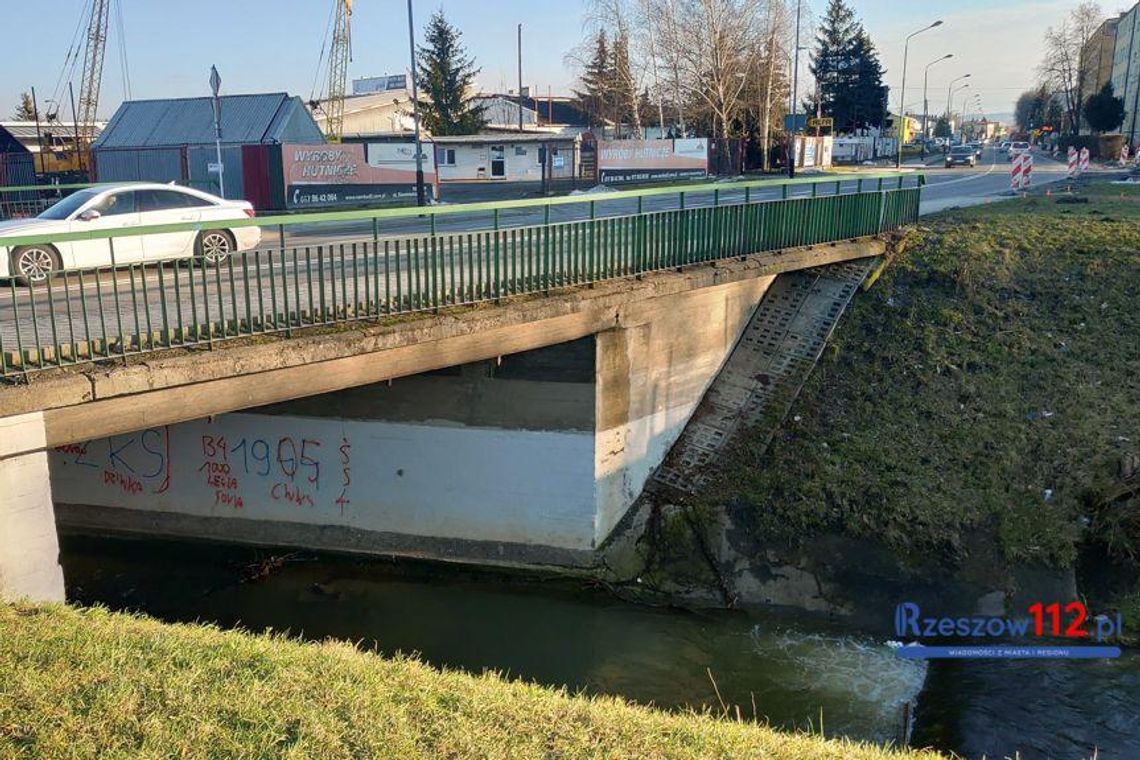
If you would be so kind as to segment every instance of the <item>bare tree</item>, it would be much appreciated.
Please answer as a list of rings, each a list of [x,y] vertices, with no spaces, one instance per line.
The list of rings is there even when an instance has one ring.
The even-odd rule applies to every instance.
[[[1081,64],[1081,51],[1095,33],[1105,18],[1097,2],[1085,1],[1073,10],[1059,27],[1050,27],[1045,34],[1045,55],[1038,69],[1042,82],[1061,103],[1069,131],[1073,134],[1079,133],[1082,97],[1087,71]]]
[[[662,18],[661,39],[664,55],[674,68],[678,89],[710,113],[713,133],[729,138],[739,126],[739,118],[745,104],[743,97],[748,80],[757,70],[757,55],[763,43],[767,0],[657,0],[655,11]]]
[[[786,43],[791,33],[791,15],[784,0],[767,0],[764,40],[757,60],[756,91],[758,140],[762,154],[762,167],[766,172],[770,167],[770,151],[773,111],[776,107],[781,114],[785,110],[781,107],[788,84],[784,71],[788,50]]]

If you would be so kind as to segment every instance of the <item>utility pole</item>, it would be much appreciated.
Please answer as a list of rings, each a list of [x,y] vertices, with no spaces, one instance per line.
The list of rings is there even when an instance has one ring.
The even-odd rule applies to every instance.
[[[424,180],[423,157],[418,98],[418,79],[416,61],[415,39],[412,0],[408,0],[407,5],[411,70],[414,131],[415,135],[417,205],[423,207],[426,202]]]
[[[35,123],[37,139],[37,144],[39,148],[38,154],[40,161],[40,174],[46,173],[46,158],[45,151],[41,129],[37,98],[35,88],[31,86],[31,95],[33,107],[33,115]]]
[[[81,173],[85,170],[84,165],[83,150],[80,137],[78,117],[73,84],[69,80],[68,87],[73,119],[74,145],[76,153],[78,169]]]
[[[518,55],[518,129],[520,133],[524,131],[523,122],[523,79],[522,56],[522,37],[523,23],[518,23],[518,41],[517,45]]]
[[[796,158],[796,131],[797,113],[799,57],[800,47],[800,31],[802,7],[802,0],[797,0],[795,45],[793,71],[793,84],[791,110],[791,126],[789,138],[790,142],[788,153],[789,160],[788,169],[788,178],[795,178]]]

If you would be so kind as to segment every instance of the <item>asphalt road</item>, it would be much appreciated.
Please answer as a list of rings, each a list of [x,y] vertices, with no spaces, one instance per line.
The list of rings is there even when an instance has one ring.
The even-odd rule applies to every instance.
[[[147,266],[79,278],[72,273],[46,287],[31,289],[0,285],[0,345],[8,352],[42,346],[79,344],[124,335],[150,335],[167,325],[198,324],[301,312],[344,318],[359,304],[379,301],[398,309],[442,306],[487,298],[477,284],[488,279],[496,257],[488,239],[476,234],[492,229],[493,217],[489,212],[437,216],[435,232],[449,236],[449,249],[432,252],[434,267],[429,266],[427,245],[415,252],[406,249],[406,240],[431,233],[431,220],[415,217],[381,222],[375,238],[372,222],[297,226],[286,231],[283,252],[278,229],[265,228],[262,248],[219,269]],[[931,158],[921,209],[925,215],[952,206],[977,204],[1009,195],[1008,164],[991,149],[977,168],[943,169],[940,157]],[[543,250],[540,230],[524,242],[521,229],[518,244],[499,252],[502,279],[526,290],[535,286],[535,263]],[[607,200],[605,192],[583,196],[595,201],[593,214],[599,218],[634,215],[638,210],[637,199]],[[501,212],[498,221],[501,230],[541,226],[547,211],[537,208]],[[589,219],[590,203],[549,207],[549,221],[556,223]],[[1065,179],[1066,166],[1040,156],[1034,170],[1035,185]],[[648,212],[681,208],[680,194],[645,197],[642,208]],[[713,192],[685,193],[686,209],[713,205]],[[782,197],[781,187],[750,190],[751,200],[773,200]],[[858,175],[836,175],[843,193],[857,190]],[[720,203],[743,203],[743,190],[721,190]],[[408,300],[411,294],[441,293],[442,302]],[[789,198],[810,196],[811,186],[790,186]],[[836,185],[828,182],[817,189],[820,194],[835,193]],[[442,273],[442,282],[429,282],[429,270]],[[403,241],[400,256],[394,255],[396,240]]]
[[[906,164],[925,173],[927,177],[927,186],[923,193],[920,213],[926,215],[954,207],[963,207],[982,204],[1011,196],[1010,175],[1011,166],[1004,154],[991,147],[985,151],[977,166],[973,168],[958,167],[945,169],[942,156],[931,156],[924,166],[916,162]],[[1057,161],[1044,154],[1036,153],[1032,175],[1032,187],[1062,182],[1068,177],[1067,163]]]

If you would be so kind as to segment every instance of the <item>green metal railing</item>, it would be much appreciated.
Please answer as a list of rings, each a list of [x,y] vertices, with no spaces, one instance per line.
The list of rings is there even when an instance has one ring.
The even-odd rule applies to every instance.
[[[272,242],[212,265],[197,259],[123,261],[124,239],[147,235],[199,234],[204,224],[161,225],[122,232],[80,232],[52,235],[0,236],[0,254],[33,244],[107,243],[106,265],[64,269],[42,285],[0,284],[0,376],[13,380],[34,371],[176,348],[208,345],[235,338],[279,333],[466,305],[763,252],[871,236],[916,222],[923,176],[911,174],[766,182],[723,183],[510,202],[280,216],[225,222],[227,230],[258,225]]]

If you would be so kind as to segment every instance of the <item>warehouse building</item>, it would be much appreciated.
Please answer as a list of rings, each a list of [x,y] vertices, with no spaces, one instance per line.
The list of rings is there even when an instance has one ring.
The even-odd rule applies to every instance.
[[[92,148],[95,178],[100,182],[143,181],[176,182],[214,193],[219,193],[218,176],[209,169],[216,160],[213,100],[209,97],[132,101],[121,104]],[[300,98],[281,93],[222,96],[221,101],[221,137],[226,196],[235,199],[246,198],[246,174],[253,185],[264,185],[272,166],[266,147],[284,144],[325,144],[325,138]]]

